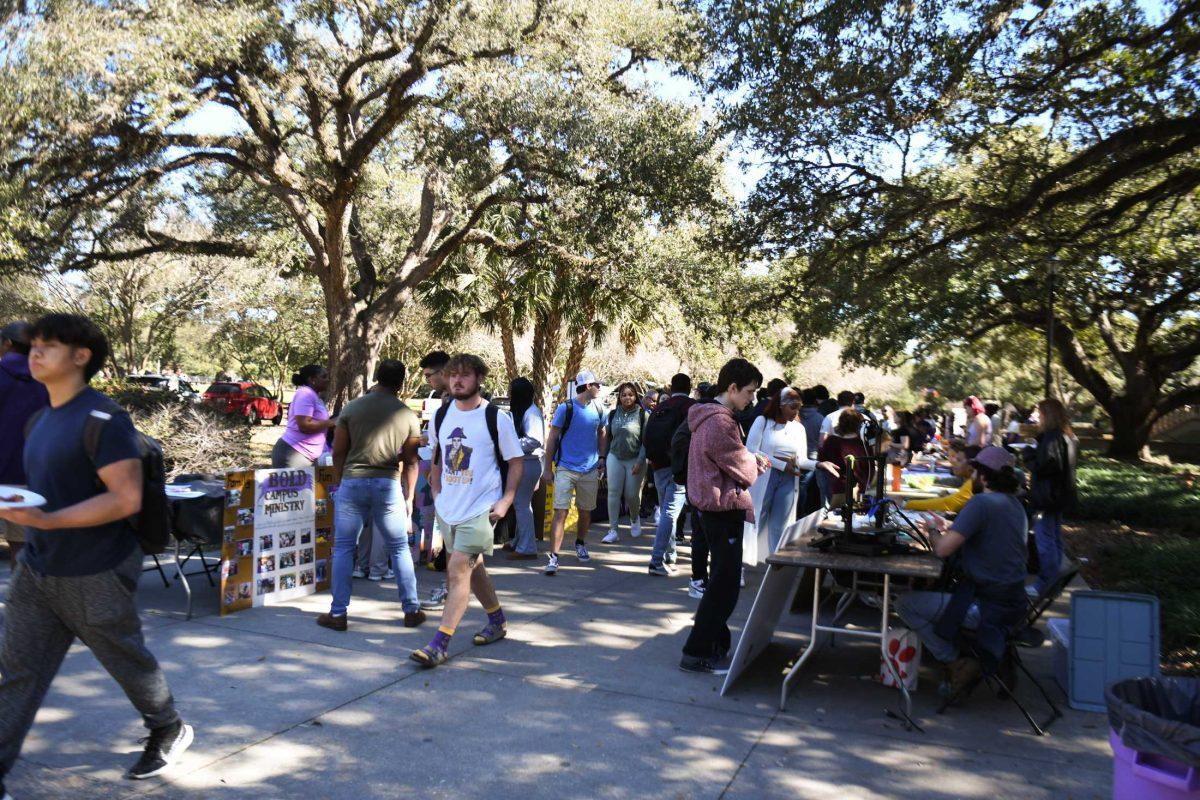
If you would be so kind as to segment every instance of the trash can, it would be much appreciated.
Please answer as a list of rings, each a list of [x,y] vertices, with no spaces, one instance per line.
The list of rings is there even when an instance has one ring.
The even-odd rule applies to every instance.
[[[1113,800],[1200,800],[1200,678],[1137,678],[1116,682],[1107,688],[1106,697],[1110,726],[1110,744],[1114,752],[1113,785]]]

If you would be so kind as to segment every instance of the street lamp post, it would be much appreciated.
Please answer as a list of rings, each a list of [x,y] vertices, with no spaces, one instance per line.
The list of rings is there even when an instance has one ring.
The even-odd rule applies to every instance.
[[[1044,373],[1044,397],[1051,398],[1052,378],[1052,365],[1055,327],[1054,298],[1056,285],[1057,259],[1053,256],[1049,261],[1049,267],[1047,279],[1047,289],[1046,312],[1047,317],[1046,330],[1046,349]]]

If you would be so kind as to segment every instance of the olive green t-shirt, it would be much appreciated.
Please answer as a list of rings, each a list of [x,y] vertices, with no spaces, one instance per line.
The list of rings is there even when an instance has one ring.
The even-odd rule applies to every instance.
[[[371,392],[349,403],[338,416],[338,425],[346,428],[351,440],[342,476],[350,478],[398,478],[400,453],[405,441],[420,436],[420,422],[415,413],[395,395],[381,392]]]

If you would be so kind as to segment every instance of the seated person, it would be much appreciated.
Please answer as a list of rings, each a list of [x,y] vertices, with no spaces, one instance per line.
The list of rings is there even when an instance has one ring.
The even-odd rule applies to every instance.
[[[956,558],[958,578],[953,594],[915,590],[899,597],[898,614],[917,635],[931,655],[948,667],[942,693],[951,698],[975,682],[983,672],[993,673],[1004,655],[1008,630],[1020,620],[1027,607],[1024,590],[1027,554],[1027,515],[1021,502],[1015,496],[1019,479],[1014,469],[1014,457],[1002,448],[990,446],[982,448],[971,464],[984,490],[967,501],[952,525],[939,517],[927,531],[936,554],[943,559]],[[983,663],[959,652],[958,637],[961,629],[975,631]]]
[[[949,443],[953,474],[958,478],[962,479],[962,483],[956,493],[941,497],[907,501],[904,505],[904,509],[914,511],[956,513],[960,511],[975,494],[976,487],[973,479],[974,469],[965,452],[965,442],[960,439],[953,439]]]

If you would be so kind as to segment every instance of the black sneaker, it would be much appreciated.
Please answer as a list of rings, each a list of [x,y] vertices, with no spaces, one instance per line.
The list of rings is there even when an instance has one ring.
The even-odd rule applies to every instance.
[[[679,667],[682,671],[705,674],[724,675],[729,672],[729,665],[727,661],[713,658],[702,658],[683,654]]]
[[[125,777],[134,780],[142,780],[161,774],[170,768],[188,748],[194,740],[194,729],[180,720],[172,724],[151,730],[150,734],[146,739],[145,749],[136,764],[128,770]]]

